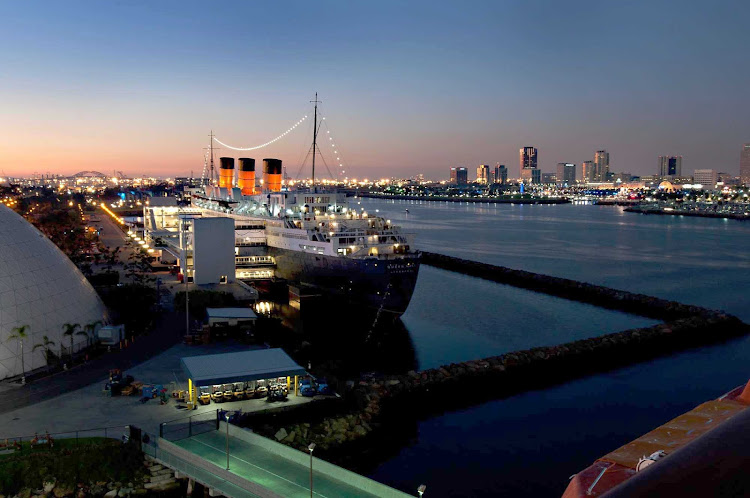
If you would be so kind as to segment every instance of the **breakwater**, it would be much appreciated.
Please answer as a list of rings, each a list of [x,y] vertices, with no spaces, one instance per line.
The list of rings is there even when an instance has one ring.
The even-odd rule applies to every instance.
[[[324,416],[310,419],[302,409],[275,420],[266,419],[260,424],[249,423],[257,432],[303,450],[314,441],[328,458],[346,465],[346,459],[368,448],[366,441],[380,433],[387,438],[398,424],[403,425],[405,414],[412,418],[428,416],[533,389],[546,387],[591,374],[629,365],[681,350],[723,341],[749,333],[750,327],[734,316],[718,311],[590,284],[465,260],[433,253],[424,253],[423,263],[473,276],[608,308],[666,321],[654,326],[627,330],[562,344],[535,348],[418,371],[347,382],[343,404]]]
[[[572,202],[566,198],[530,198],[490,197],[464,197],[442,196],[424,196],[400,194],[389,194],[387,195],[369,192],[354,192],[361,197],[382,199],[432,201],[489,204],[493,203],[500,204],[566,204]]]
[[[596,372],[609,370],[685,349],[726,340],[747,333],[748,326],[732,315],[716,313],[682,318],[650,327],[633,329],[553,346],[535,348],[398,375],[389,375],[367,380],[349,381],[347,392],[349,411],[336,413],[312,423],[307,422],[304,410],[299,410],[296,422],[285,416],[283,424],[250,425],[260,433],[302,450],[313,441],[323,450],[332,452],[326,456],[335,459],[340,451],[348,453],[345,446],[382,429],[388,430],[389,422],[395,423],[407,413],[422,416],[464,407],[531,389],[546,387]]]
[[[719,312],[697,306],[684,304],[649,296],[568,279],[519,270],[428,252],[422,252],[422,263],[431,266],[509,285],[619,311],[661,320],[669,320],[694,316],[712,316]]]
[[[746,211],[740,211],[724,212],[704,209],[694,210],[666,207],[656,207],[651,205],[649,206],[635,206],[627,208],[623,211],[649,215],[684,216],[694,217],[717,218],[739,220],[743,221],[750,220],[750,212]]]

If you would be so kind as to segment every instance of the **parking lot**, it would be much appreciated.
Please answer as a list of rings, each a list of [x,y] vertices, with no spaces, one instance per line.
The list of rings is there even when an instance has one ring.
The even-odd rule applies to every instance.
[[[314,398],[290,395],[285,402],[268,403],[265,398],[200,405],[193,412],[176,408],[181,404],[171,398],[163,406],[157,398],[142,404],[138,396],[105,396],[104,387],[109,377],[103,376],[100,380],[86,387],[28,406],[0,414],[0,439],[43,432],[56,433],[103,427],[134,425],[152,433],[158,433],[160,423],[188,416],[213,413],[220,408],[226,410],[258,411],[283,405],[287,406],[320,401],[320,396]],[[123,373],[131,376],[145,384],[160,384],[170,389],[187,389],[187,381],[181,376],[180,357],[248,350],[248,345],[227,342],[199,346],[176,345],[166,351]]]

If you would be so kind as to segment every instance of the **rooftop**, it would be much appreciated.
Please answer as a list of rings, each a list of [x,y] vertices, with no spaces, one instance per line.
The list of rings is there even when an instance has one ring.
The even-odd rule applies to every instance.
[[[306,371],[298,365],[280,348],[269,349],[200,356],[184,357],[180,361],[182,369],[186,376],[199,386],[273,378],[300,375],[305,375]]]

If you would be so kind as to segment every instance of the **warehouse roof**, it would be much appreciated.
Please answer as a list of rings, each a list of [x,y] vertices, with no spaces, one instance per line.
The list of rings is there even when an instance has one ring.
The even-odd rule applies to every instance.
[[[221,354],[187,357],[181,358],[181,366],[184,373],[197,385],[209,385],[299,375],[305,375],[306,371],[292,360],[281,348],[268,349]]]
[[[206,308],[206,311],[208,318],[221,318],[244,319],[256,319],[257,317],[253,310],[248,307],[229,307],[225,308]]]

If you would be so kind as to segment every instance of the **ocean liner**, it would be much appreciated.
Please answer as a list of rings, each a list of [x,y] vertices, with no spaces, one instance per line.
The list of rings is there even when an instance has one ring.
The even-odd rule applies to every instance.
[[[315,185],[315,157],[318,152],[317,139],[319,129],[316,94],[314,117],[312,153],[312,187],[291,190],[282,186],[282,165],[279,159],[263,159],[262,180],[256,185],[254,158],[239,158],[236,186],[234,180],[234,158],[220,157],[219,184],[210,184],[192,191],[190,195],[191,211],[203,217],[228,217],[234,219],[235,229],[236,277],[241,280],[268,277],[271,272],[266,265],[273,266],[273,277],[287,280],[293,287],[311,289],[322,294],[335,296],[343,303],[363,306],[378,313],[400,315],[407,310],[416,282],[420,264],[420,253],[414,249],[414,236],[375,213],[350,206],[345,193]],[[213,139],[210,149],[213,164]]]

